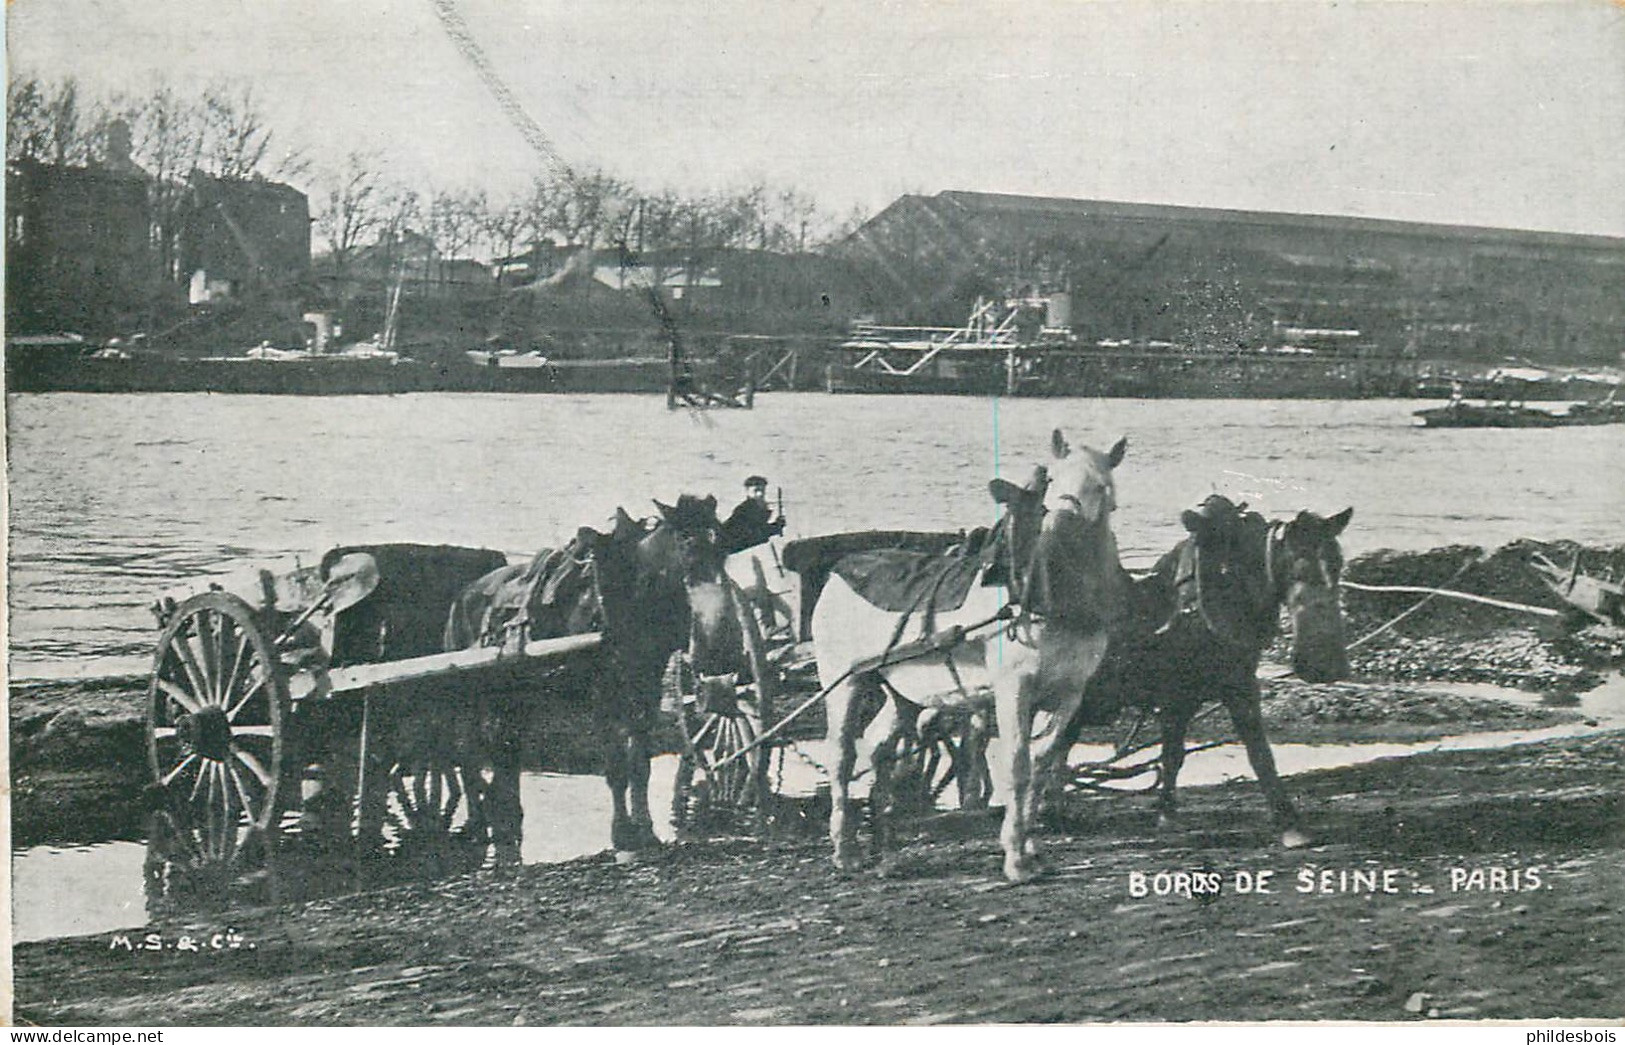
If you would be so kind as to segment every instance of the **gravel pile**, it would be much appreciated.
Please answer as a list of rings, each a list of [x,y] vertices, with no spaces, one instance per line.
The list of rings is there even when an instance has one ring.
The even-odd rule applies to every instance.
[[[1343,597],[1349,641],[1361,643],[1350,654],[1356,678],[1402,681],[1446,681],[1486,683],[1538,691],[1579,692],[1596,686],[1607,672],[1625,665],[1625,631],[1576,616],[1562,619],[1441,596],[1430,598],[1416,593],[1373,593],[1348,588]],[[1349,562],[1345,578],[1366,585],[1442,588],[1539,608],[1565,610],[1567,605],[1545,585],[1531,563],[1537,554],[1565,567],[1577,558],[1583,571],[1604,579],[1620,577],[1625,564],[1625,547],[1583,548],[1570,542],[1545,543],[1523,540],[1490,553],[1473,546],[1452,546],[1424,552],[1378,551]],[[1369,641],[1361,641],[1390,624]]]
[[[1500,700],[1386,686],[1378,690],[1368,685],[1312,685],[1292,680],[1281,680],[1268,686],[1262,707],[1268,724],[1275,726],[1291,724],[1388,724],[1399,723],[1423,725],[1473,723],[1475,729],[1516,727],[1550,724],[1551,709],[1519,705]]]

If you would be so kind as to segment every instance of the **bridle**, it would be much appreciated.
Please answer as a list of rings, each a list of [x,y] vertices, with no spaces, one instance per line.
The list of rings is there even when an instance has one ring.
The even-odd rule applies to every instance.
[[[1016,610],[1006,630],[1010,638],[1021,642],[1020,635],[1033,624],[1041,622],[1048,611],[1048,607],[1037,605],[1030,596],[1034,575],[1039,566],[1039,557],[1043,547],[1043,522],[1052,512],[1041,500],[1036,509],[1036,518],[1030,524],[1034,534],[1023,563],[1019,560],[1016,536],[1018,513],[1008,511],[1001,523],[1010,606]],[[1092,528],[1102,525],[1104,516],[1114,506],[1108,497],[1101,519],[1089,520],[1081,500],[1076,494],[1064,493],[1057,495],[1056,500],[1070,506],[1056,509],[1055,514],[1070,514],[1076,516],[1082,526]]]
[[[1277,577],[1276,560],[1287,544],[1287,533],[1290,523],[1278,520],[1270,523],[1266,540],[1264,560],[1268,588],[1277,604],[1285,601],[1288,593],[1284,588],[1290,584],[1292,577]],[[1322,586],[1331,592],[1337,589],[1337,581],[1323,555],[1316,555],[1314,560]]]

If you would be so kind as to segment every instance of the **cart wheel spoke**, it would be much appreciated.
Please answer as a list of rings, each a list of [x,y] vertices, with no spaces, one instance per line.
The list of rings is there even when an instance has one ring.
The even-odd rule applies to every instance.
[[[194,637],[183,632],[177,632],[171,646],[181,666],[189,684],[194,700],[201,704],[210,703],[212,695],[210,682],[197,659],[196,652],[192,644]],[[196,621],[187,620],[183,622],[196,626]]]
[[[220,639],[222,627],[219,623],[220,615],[212,611],[204,611],[195,617],[195,635],[196,647],[194,655],[206,689],[203,695],[212,703],[219,703],[222,674]]]
[[[235,763],[227,763],[225,767],[227,774],[244,809],[251,821],[257,820],[258,807],[263,798],[264,793],[263,789],[256,790],[252,785],[245,782],[241,772]]]
[[[187,713],[196,714],[201,711],[202,705],[196,696],[168,679],[158,678],[153,681],[158,691],[166,697],[182,707]]]
[[[241,747],[234,747],[232,751],[233,756],[246,767],[263,786],[270,788],[272,781],[272,776],[269,770],[257,757],[247,750]]]
[[[242,676],[245,658],[250,651],[250,640],[248,635],[233,625],[232,631],[235,636],[235,647],[230,658],[230,666],[225,675],[221,690],[221,706],[229,706]]]
[[[161,777],[159,781],[160,786],[167,787],[187,768],[196,766],[201,761],[195,753],[189,753],[178,763]]]

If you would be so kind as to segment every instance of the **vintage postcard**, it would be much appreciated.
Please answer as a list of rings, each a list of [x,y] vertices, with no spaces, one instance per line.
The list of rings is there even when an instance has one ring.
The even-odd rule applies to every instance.
[[[1125,1027],[1251,1022],[1450,1024],[1539,1021],[1615,1025],[1625,1014],[1625,675],[1625,9],[1606,3],[1062,2],[720,2],[13,0],[7,6],[5,390],[11,1020],[18,1027],[1082,1024]]]

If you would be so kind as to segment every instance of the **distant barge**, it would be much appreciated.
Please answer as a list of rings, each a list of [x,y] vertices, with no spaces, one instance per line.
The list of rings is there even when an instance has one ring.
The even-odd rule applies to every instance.
[[[1609,399],[1597,402],[1576,402],[1563,412],[1509,402],[1477,403],[1457,400],[1443,406],[1414,411],[1415,423],[1419,427],[1438,428],[1553,428],[1625,423],[1625,403]]]

